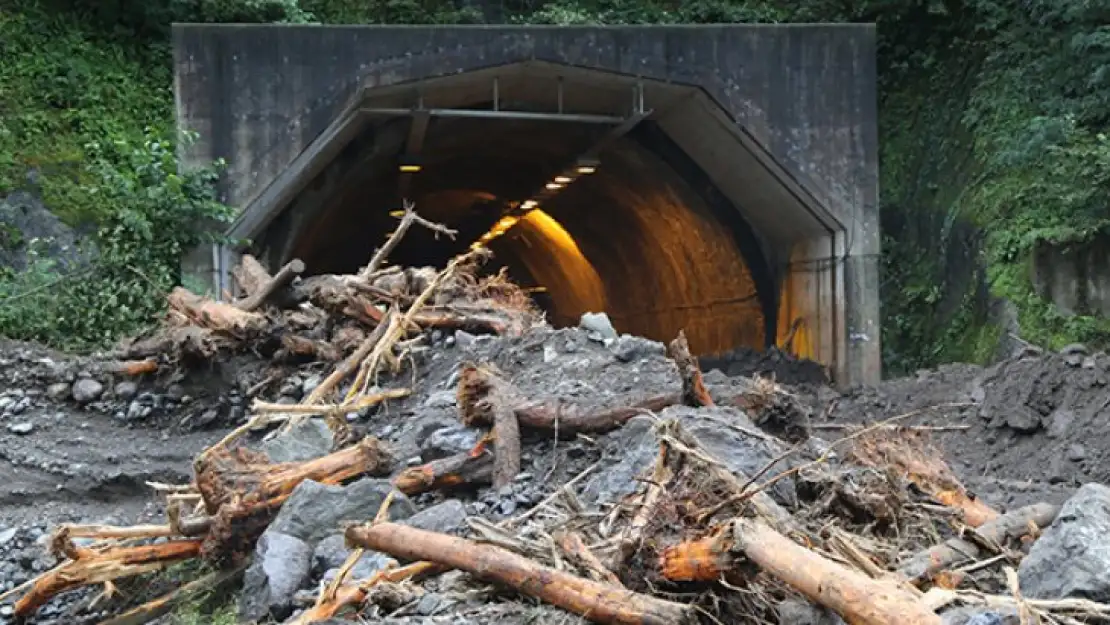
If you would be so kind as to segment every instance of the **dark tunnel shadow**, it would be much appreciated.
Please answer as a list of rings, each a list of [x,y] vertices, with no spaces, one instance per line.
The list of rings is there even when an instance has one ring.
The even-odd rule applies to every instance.
[[[554,325],[573,325],[584,311],[606,310],[618,330],[666,341],[684,329],[695,353],[717,353],[743,346],[761,349],[774,341],[777,303],[776,278],[755,233],[709,178],[658,126],[648,121],[601,153],[598,172],[583,176],[489,245],[495,256],[492,271],[504,265],[518,282],[547,290],[539,299]],[[390,259],[396,264],[441,266],[491,227],[508,201],[525,200],[571,160],[594,144],[608,129],[603,126],[555,122],[453,119],[433,119],[423,151],[423,170],[414,178],[411,195],[421,215],[459,230],[454,242],[423,229],[412,229]],[[304,259],[312,273],[353,272],[363,265],[396,224],[390,213],[399,207],[397,159],[402,148],[407,119],[380,124],[351,144],[314,183],[313,196],[278,219],[259,243],[276,262],[294,256]]]

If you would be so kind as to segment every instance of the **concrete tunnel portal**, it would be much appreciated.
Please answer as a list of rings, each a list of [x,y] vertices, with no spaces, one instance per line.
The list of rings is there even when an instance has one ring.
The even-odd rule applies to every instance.
[[[249,249],[273,269],[292,258],[303,259],[311,273],[353,272],[363,265],[393,228],[403,200],[412,200],[420,215],[458,230],[455,241],[416,227],[390,257],[395,264],[440,266],[478,240],[495,253],[489,271],[504,267],[516,281],[530,289],[554,326],[573,325],[585,311],[606,311],[619,331],[667,341],[684,329],[695,352],[704,355],[784,344],[795,354],[825,363],[840,383],[866,381],[853,368],[847,348],[844,271],[833,262],[851,225],[749,133],[696,80],[664,81],[633,73],[528,58],[442,74],[383,81],[381,74],[361,77],[331,109],[326,123],[281,165],[263,164],[272,174],[251,191],[238,193],[242,211],[228,234],[250,240]],[[227,289],[227,271],[237,250],[223,248],[210,264],[214,282]],[[182,107],[182,39],[177,38],[179,123],[197,118]],[[235,149],[215,148],[234,163]],[[250,132],[271,132],[257,119]],[[254,147],[264,160],[273,157]]]

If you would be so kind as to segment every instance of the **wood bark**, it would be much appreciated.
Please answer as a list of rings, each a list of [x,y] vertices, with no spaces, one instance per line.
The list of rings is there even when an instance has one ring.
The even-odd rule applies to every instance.
[[[170,306],[183,314],[193,323],[201,327],[238,336],[259,330],[265,326],[265,318],[257,313],[240,310],[232,305],[199,296],[181,287],[175,287],[168,297]]]
[[[736,519],[715,540],[705,540],[679,544],[664,551],[660,564],[661,571],[701,580],[722,567],[721,551],[732,554],[738,563],[746,558],[813,601],[834,611],[850,624],[858,625],[940,625],[944,622],[916,596],[906,589],[889,580],[876,580],[815,553],[787,538],[762,521],[755,519]]]
[[[299,259],[293,259],[281,268],[278,273],[260,285],[249,295],[234,305],[241,310],[252,311],[257,309],[276,293],[290,283],[305,270],[305,264]]]
[[[499,547],[392,523],[382,523],[377,525],[347,528],[346,536],[349,543],[389,554],[397,558],[437,562],[452,568],[465,571],[482,579],[507,586],[583,617],[594,623],[628,625],[692,625],[697,623],[697,613],[692,607],[651,597],[599,582],[585,579],[547,567]]]
[[[979,558],[983,550],[977,543],[984,544],[1003,545],[1010,540],[1015,540],[1029,533],[1031,523],[1038,528],[1044,528],[1051,524],[1058,513],[1060,507],[1045,503],[1039,503],[1012,510],[970,531],[975,537],[964,538],[956,537],[914,555],[899,566],[898,570],[900,574],[912,582],[919,583],[926,581],[956,563]]]
[[[107,373],[126,376],[137,376],[155,373],[158,371],[159,367],[157,360],[150,358],[145,359],[116,361],[103,364],[101,368]]]
[[[27,618],[54,596],[71,589],[153,571],[172,563],[197,557],[201,544],[199,540],[186,540],[134,547],[119,547],[96,551],[85,549],[75,550],[73,554],[80,557],[39,577],[24,596],[15,604],[14,611],[15,618]]]
[[[272,279],[271,275],[253,255],[245,254],[240,257],[239,263],[232,270],[232,277],[245,298],[260,292],[264,285]]]
[[[340,360],[341,355],[335,347],[324,341],[316,340],[291,334],[284,334],[281,339],[282,345],[288,353],[298,356],[310,358],[321,361],[333,362]]]
[[[668,351],[671,358],[677,365],[682,379],[684,404],[695,407],[707,407],[716,405],[704,383],[703,376],[697,361],[692,355],[684,331],[680,331],[677,337],[668,345]]]
[[[355,351],[344,360],[340,364],[321,384],[314,389],[304,401],[305,405],[319,403],[337,386],[345,379],[355,372],[383,338],[387,332],[389,317],[393,314],[391,310],[383,320]]]
[[[393,478],[393,484],[398,490],[407,495],[414,495],[432,490],[452,488],[465,485],[475,486],[488,484],[492,482],[494,470],[494,456],[489,452],[487,439],[482,439],[473,449],[463,453],[432,461],[422,465],[406,469]]]
[[[494,451],[493,485],[498,488],[510,484],[519,472],[521,465],[521,451],[520,428],[513,406],[521,402],[519,395],[508,382],[503,379],[491,365],[478,366],[468,362],[462,368],[457,396],[463,400],[459,404],[461,421],[469,425],[493,423],[492,432]]]
[[[376,439],[368,436],[356,445],[316,459],[301,463],[269,463],[264,454],[241,448],[229,450],[223,446],[203,455],[195,461],[196,484],[212,522],[202,545],[202,557],[215,564],[238,564],[253,551],[255,541],[267,527],[281,505],[303,481],[310,480],[325,484],[337,484],[362,475],[387,475],[392,461],[384,446]]]
[[[623,587],[621,580],[610,570],[599,559],[589,548],[582,536],[578,532],[566,531],[555,535],[556,542],[566,556],[583,568],[594,580],[608,583],[616,587]]]

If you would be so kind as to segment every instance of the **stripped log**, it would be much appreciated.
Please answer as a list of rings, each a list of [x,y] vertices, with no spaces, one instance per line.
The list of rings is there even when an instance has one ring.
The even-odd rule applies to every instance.
[[[490,437],[485,437],[472,449],[463,453],[432,461],[422,465],[405,469],[393,479],[393,486],[406,495],[414,495],[432,490],[453,488],[461,486],[478,486],[491,483],[494,470],[494,459],[488,448]]]
[[[594,623],[628,625],[692,625],[698,622],[696,611],[693,607],[659,599],[606,584],[582,578],[544,566],[502,548],[394,523],[382,523],[369,526],[348,528],[345,535],[349,543],[404,559],[429,561],[467,572],[486,581],[502,584],[578,615]]]
[[[678,581],[713,581],[734,570],[745,558],[815,602],[832,610],[852,625],[941,625],[943,621],[914,594],[890,580],[877,580],[828,559],[788,539],[760,519],[735,519],[725,527],[718,528],[718,534],[706,539],[679,544],[666,549],[660,559],[660,569],[664,577]]]
[[[261,285],[247,297],[237,302],[235,306],[241,310],[248,311],[253,311],[257,309],[276,293],[290,283],[305,270],[305,264],[299,259],[293,259],[283,266],[278,273]]]
[[[238,286],[244,297],[249,297],[261,291],[266,283],[273,279],[265,268],[253,255],[243,254],[240,258],[238,263],[231,271],[233,279]]]
[[[678,335],[668,346],[668,354],[676,364],[682,377],[684,402],[689,406],[698,407],[708,407],[716,405],[704,383],[703,377],[697,361],[692,355],[684,331],[680,331]]]
[[[181,287],[175,287],[168,297],[169,304],[175,310],[181,313],[197,326],[238,336],[257,331],[265,327],[266,321],[263,316],[253,312],[243,311],[230,304],[215,301],[195,294]]]
[[[920,583],[931,579],[936,575],[951,566],[965,560],[974,560],[982,555],[981,543],[1000,546],[1010,541],[1015,540],[1029,533],[1031,524],[1037,528],[1044,528],[1051,524],[1058,513],[1060,507],[1042,502],[1013,510],[969,531],[967,538],[956,537],[914,555],[899,566],[898,572],[913,583]]]

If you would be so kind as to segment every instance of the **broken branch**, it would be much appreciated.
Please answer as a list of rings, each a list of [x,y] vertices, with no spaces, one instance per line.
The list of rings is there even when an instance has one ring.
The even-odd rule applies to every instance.
[[[452,568],[465,571],[482,579],[502,584],[583,617],[594,623],[628,625],[692,625],[698,621],[693,607],[659,599],[568,574],[539,564],[499,547],[392,523],[383,523],[378,525],[347,528],[346,536],[349,543],[389,554],[398,558],[436,562]]]
[[[258,287],[256,291],[234,305],[242,311],[253,311],[260,307],[268,298],[291,282],[305,270],[305,264],[299,259],[293,259],[283,266],[276,275]]]

